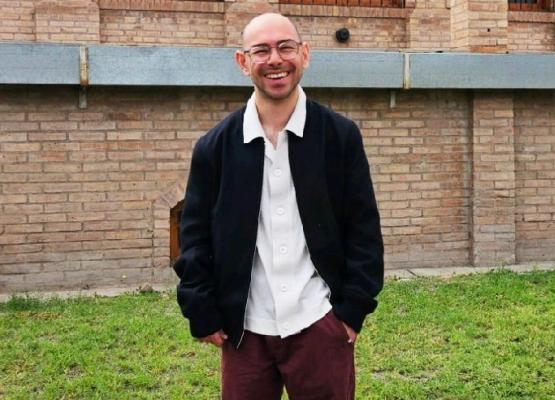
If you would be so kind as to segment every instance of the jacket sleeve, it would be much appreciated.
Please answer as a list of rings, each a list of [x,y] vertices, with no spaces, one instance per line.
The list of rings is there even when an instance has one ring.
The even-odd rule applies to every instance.
[[[180,279],[177,289],[177,300],[184,316],[189,319],[191,332],[194,337],[204,337],[222,329],[222,318],[217,306],[214,287],[214,264],[212,247],[211,224],[212,209],[215,199],[215,179],[214,168],[206,157],[202,139],[197,144],[193,152],[189,177],[183,205],[180,227],[180,255],[174,266],[176,272]]]
[[[343,246],[345,253],[345,268],[340,300],[334,307],[336,315],[358,333],[361,329],[365,316],[373,311],[377,306],[376,297],[383,287],[384,271],[383,253],[384,253],[379,214],[371,179],[368,161],[364,150],[361,133],[353,122],[348,135],[345,152],[346,159],[343,219],[341,223]]]

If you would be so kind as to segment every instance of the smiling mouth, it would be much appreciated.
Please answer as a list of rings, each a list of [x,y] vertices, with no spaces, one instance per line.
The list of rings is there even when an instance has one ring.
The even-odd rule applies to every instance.
[[[266,74],[265,77],[271,79],[281,79],[287,77],[289,74],[290,73],[286,71],[282,71],[284,72],[270,73]]]

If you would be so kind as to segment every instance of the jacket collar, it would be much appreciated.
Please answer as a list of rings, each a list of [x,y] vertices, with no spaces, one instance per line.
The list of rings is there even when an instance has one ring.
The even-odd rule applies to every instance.
[[[259,137],[265,138],[264,131],[261,124],[256,107],[255,100],[256,93],[255,95],[254,91],[247,103],[243,121],[243,143],[249,143],[253,140]],[[306,95],[300,86],[298,86],[299,94],[296,106],[284,130],[291,132],[300,138],[304,137],[303,136],[306,119]]]

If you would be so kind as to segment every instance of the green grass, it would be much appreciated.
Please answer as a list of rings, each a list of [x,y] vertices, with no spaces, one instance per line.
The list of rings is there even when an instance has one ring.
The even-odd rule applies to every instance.
[[[366,321],[364,331],[357,343],[357,399],[555,399],[555,272],[519,275],[506,271],[447,280],[429,279],[389,282],[381,295],[378,310]],[[186,321],[181,316],[172,293],[150,293],[109,298],[89,298],[44,301],[16,298],[0,306],[0,399],[219,399],[219,351],[211,346],[201,345],[190,338]]]

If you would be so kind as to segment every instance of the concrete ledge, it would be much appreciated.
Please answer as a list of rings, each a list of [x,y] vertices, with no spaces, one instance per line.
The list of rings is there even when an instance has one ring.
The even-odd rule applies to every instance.
[[[493,267],[457,267],[435,268],[412,268],[407,270],[415,276],[413,277],[440,277],[444,278],[461,275],[467,275],[497,271],[509,271],[517,273],[522,273],[538,271],[555,271],[555,263],[551,262],[552,263],[533,263]]]
[[[105,46],[89,46],[89,60],[90,66],[89,79],[90,85],[127,85],[150,86],[249,86],[250,80],[243,76],[234,62],[234,48],[187,48],[153,47]]]
[[[311,67],[307,70],[303,82],[304,87],[323,88],[456,89],[555,89],[555,54],[506,54],[409,53],[330,50],[314,50],[312,54]],[[251,87],[251,81],[243,76],[234,62],[234,48],[194,48],[159,46],[126,46],[88,45],[89,85],[186,86]],[[0,84],[79,84],[79,46],[74,45],[25,43],[21,44],[0,44]]]
[[[0,84],[79,84],[79,46],[58,44],[54,45],[48,44],[20,44],[2,43],[0,46]]]
[[[524,273],[538,271],[551,271],[555,272],[555,262],[547,262],[543,263],[534,263],[514,265],[499,267],[457,267],[435,268],[418,268],[385,270],[386,279],[393,280],[403,280],[419,278],[449,278],[455,276],[466,275],[496,271],[508,270],[517,273]],[[169,292],[175,290],[175,283],[162,285],[158,284],[152,285],[146,284],[139,287],[135,286],[131,287],[113,287],[84,290],[42,292],[12,293],[0,294],[0,303],[9,301],[14,296],[33,298],[45,300],[56,298],[62,299],[82,297],[113,297],[125,294],[130,294],[154,290],[158,292]]]
[[[551,89],[555,88],[555,54],[465,54],[444,53],[440,54],[410,54],[410,87],[431,89],[438,88],[469,89]]]
[[[242,75],[234,61],[235,48],[184,48],[150,47],[89,46],[90,85],[199,86],[222,86],[251,87],[250,79]],[[339,87],[398,88],[402,86],[402,76],[403,56],[398,53],[376,53],[325,51],[313,51],[312,62],[303,79],[303,87]]]
[[[385,53],[361,51],[334,51],[314,50],[311,54],[311,65],[304,75],[302,83],[303,87],[324,88],[403,88],[403,80],[404,56],[400,53]]]

